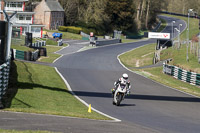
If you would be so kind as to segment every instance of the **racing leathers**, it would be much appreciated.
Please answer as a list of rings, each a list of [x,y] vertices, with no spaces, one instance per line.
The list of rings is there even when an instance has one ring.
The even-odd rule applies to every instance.
[[[122,77],[118,79],[114,84],[115,87],[112,89],[112,94],[114,95],[116,88],[117,90],[118,85],[122,85],[120,84],[125,85],[127,86],[127,90],[126,94],[129,95],[130,94],[130,90],[131,86],[130,81],[127,79],[125,79]]]

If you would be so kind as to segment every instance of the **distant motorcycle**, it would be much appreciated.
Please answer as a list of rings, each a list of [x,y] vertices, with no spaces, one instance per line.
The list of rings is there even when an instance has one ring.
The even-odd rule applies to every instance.
[[[117,106],[119,106],[122,100],[124,100],[125,96],[127,92],[127,86],[123,84],[119,84],[117,87],[117,88],[114,93],[113,98],[113,104]]]

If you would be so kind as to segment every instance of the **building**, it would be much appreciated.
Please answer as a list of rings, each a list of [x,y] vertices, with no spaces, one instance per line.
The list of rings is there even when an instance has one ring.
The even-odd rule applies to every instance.
[[[0,20],[4,20],[5,19],[3,14],[3,10],[5,10],[7,14],[11,14],[17,11],[17,13],[13,21],[13,27],[17,29],[20,29],[20,33],[25,35],[26,32],[31,32],[33,33],[33,37],[42,37],[42,33],[44,25],[39,24],[35,24],[34,21],[34,15],[35,13],[30,11],[26,11],[25,8],[25,3],[29,1],[27,0],[0,0]]]
[[[57,29],[59,25],[60,26],[63,26],[64,24],[64,10],[61,6],[59,2],[56,0],[43,0],[35,7],[34,11],[35,13],[35,20],[37,20],[36,23],[41,22],[41,24],[45,25],[45,28],[48,29]]]

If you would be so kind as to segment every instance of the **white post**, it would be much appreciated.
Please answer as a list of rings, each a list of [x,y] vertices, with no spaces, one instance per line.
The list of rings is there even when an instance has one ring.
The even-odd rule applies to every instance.
[[[10,60],[9,59],[10,53],[11,42],[12,32],[12,25],[13,25],[11,21],[11,19],[15,16],[17,12],[14,13],[10,16],[9,17],[5,11],[4,9],[3,11],[4,15],[6,20],[7,20],[8,24],[8,29],[7,42],[7,46],[6,57],[6,61]]]
[[[172,21],[172,41],[174,37],[173,34],[174,34],[173,31],[173,23],[175,23],[175,21]]]
[[[188,32],[187,37],[187,55],[186,60],[189,61],[188,53],[189,41],[189,22],[190,12],[193,12],[193,9],[189,9],[188,12],[188,27],[187,30],[188,30],[187,34]]]

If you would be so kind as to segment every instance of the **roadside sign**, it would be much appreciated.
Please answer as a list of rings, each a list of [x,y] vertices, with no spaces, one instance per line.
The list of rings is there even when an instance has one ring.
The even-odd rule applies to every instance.
[[[170,33],[162,33],[152,32],[148,32],[148,38],[161,39],[170,39]]]

